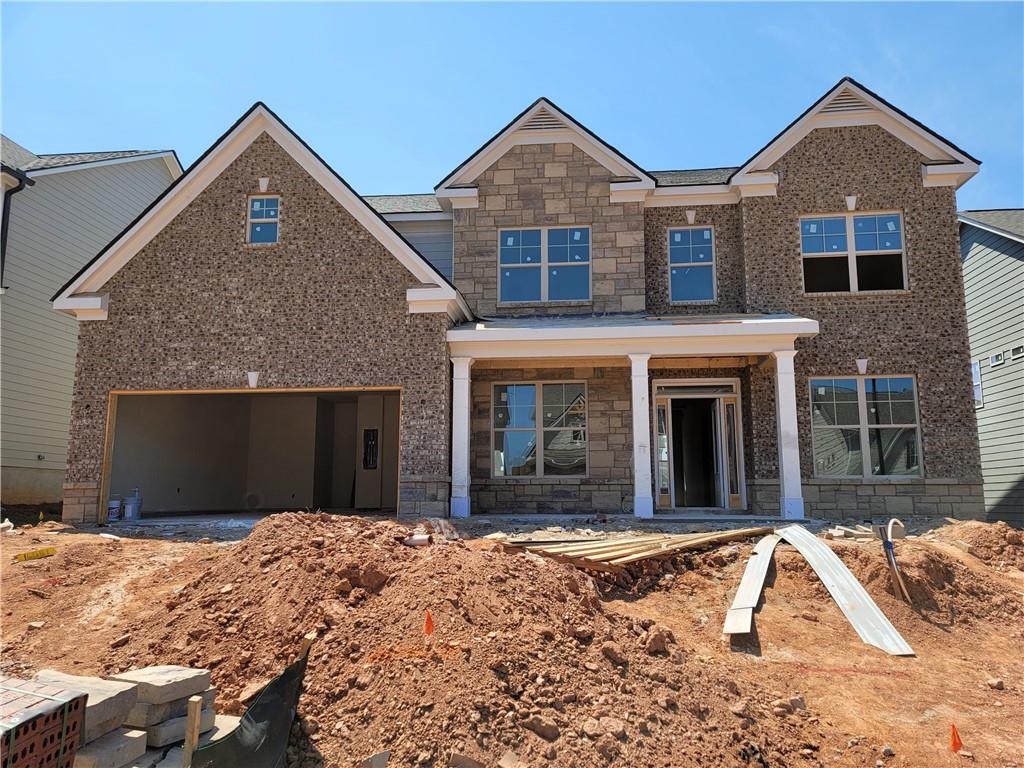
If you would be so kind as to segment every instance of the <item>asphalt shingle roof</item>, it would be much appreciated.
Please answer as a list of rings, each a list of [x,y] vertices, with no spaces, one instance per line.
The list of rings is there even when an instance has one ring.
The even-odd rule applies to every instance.
[[[39,155],[33,153],[5,136],[1,136],[0,145],[0,157],[5,165],[25,172],[62,167],[107,160],[156,154],[163,150],[134,150],[99,152],[43,154]]]
[[[990,209],[988,210],[968,210],[960,211],[959,215],[997,229],[1010,233],[1019,237],[1024,237],[1024,209]]]
[[[649,175],[654,178],[658,186],[696,185],[711,184],[724,184],[739,167],[720,167],[718,168],[694,169],[655,171],[648,171]]]
[[[406,194],[365,196],[364,200],[374,209],[381,214],[410,213],[426,213],[443,212],[442,207],[433,193],[424,193],[422,194]]]

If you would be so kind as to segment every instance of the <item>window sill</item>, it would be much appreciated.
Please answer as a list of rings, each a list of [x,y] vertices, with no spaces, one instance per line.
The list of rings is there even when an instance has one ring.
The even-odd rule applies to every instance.
[[[922,482],[926,479],[920,475],[914,475],[910,476],[874,476],[867,478],[860,476],[817,476],[803,481],[816,484],[829,484],[842,482],[866,485],[871,484],[907,484],[917,482]]]
[[[700,306],[716,306],[720,304],[719,299],[713,299],[711,300],[678,301],[670,301],[669,305],[673,307]]]
[[[276,247],[282,244],[280,242],[272,243],[247,243],[243,244],[245,248],[252,249],[263,249]]]
[[[903,296],[912,294],[911,289],[893,289],[889,290],[842,291],[816,292],[808,292],[804,291],[802,295],[813,298],[818,297],[834,298],[839,297],[849,297],[853,298],[863,296],[867,297],[876,296]]]
[[[594,304],[591,298],[586,300],[563,300],[541,301],[507,302],[499,301],[496,306],[499,307],[520,307],[539,307],[560,306],[564,307],[583,306],[588,306]]]
[[[590,479],[590,475],[580,475],[574,476],[558,475],[556,476],[489,476],[487,479],[491,481],[497,481],[510,483],[529,484],[546,484],[557,483],[561,481],[581,481]]]

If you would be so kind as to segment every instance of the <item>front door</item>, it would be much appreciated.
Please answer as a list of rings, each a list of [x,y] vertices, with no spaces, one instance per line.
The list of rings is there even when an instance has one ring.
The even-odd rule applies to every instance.
[[[739,407],[738,384],[691,380],[687,382],[667,382],[655,387],[656,467],[656,491],[659,508],[692,508],[739,510],[744,508],[744,495],[742,464],[742,432]]]

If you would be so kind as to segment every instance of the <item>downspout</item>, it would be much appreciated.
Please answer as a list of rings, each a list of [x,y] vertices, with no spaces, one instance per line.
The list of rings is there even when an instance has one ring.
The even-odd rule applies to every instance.
[[[3,164],[0,170],[18,180],[18,184],[12,188],[4,191],[2,210],[2,221],[0,221],[0,294],[7,288],[3,283],[6,260],[6,255],[10,210],[11,202],[10,198],[15,194],[21,191],[28,185],[34,185],[35,182],[22,172]]]

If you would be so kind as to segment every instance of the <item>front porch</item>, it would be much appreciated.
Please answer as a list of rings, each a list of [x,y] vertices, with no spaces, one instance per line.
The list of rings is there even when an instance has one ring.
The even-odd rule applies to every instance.
[[[662,514],[767,514],[790,518],[803,517],[794,369],[795,339],[817,333],[817,322],[788,315],[730,315],[658,318],[642,315],[608,317],[514,318],[465,324],[447,332],[452,359],[452,516],[465,517],[472,513],[550,513],[629,512],[642,519]],[[774,499],[771,510],[753,502],[753,487],[768,470],[777,490],[756,497]],[[756,463],[770,443],[777,454],[777,461]]]

